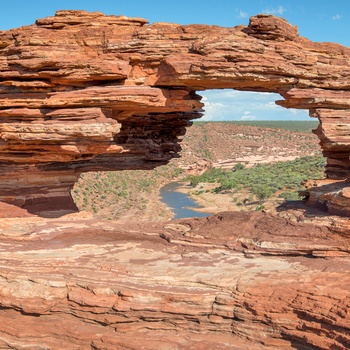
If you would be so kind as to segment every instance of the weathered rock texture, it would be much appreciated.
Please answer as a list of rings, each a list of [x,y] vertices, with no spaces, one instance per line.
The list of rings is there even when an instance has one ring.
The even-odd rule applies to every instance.
[[[313,205],[326,205],[329,210],[347,214],[348,202],[349,143],[347,139],[349,96],[349,50],[339,45],[313,43],[299,36],[296,29],[281,19],[269,16],[252,17],[248,27],[224,28],[196,25],[184,26],[160,23],[148,26],[145,20],[74,11],[60,11],[54,17],[38,20],[35,25],[0,33],[0,216],[14,216],[0,219],[0,349],[251,349],[321,349],[344,350],[350,348],[350,278],[348,221],[324,217],[319,226],[297,223],[260,213],[223,213],[209,219],[176,221],[165,224],[123,224],[71,215],[58,219],[39,218],[28,213],[52,216],[76,210],[69,191],[81,172],[99,170],[148,169],[165,163],[180,150],[178,142],[190,120],[200,116],[202,105],[195,91],[211,88],[235,88],[243,90],[279,92],[286,100],[278,103],[286,107],[305,108],[322,121],[317,132],[328,160],[327,183],[319,189],[313,188],[307,193]]]
[[[99,170],[148,169],[165,163],[179,152],[179,141],[191,119],[200,117],[202,105],[196,90],[223,88],[280,93],[285,100],[276,102],[284,107],[310,109],[311,115],[321,119],[317,132],[328,161],[327,174],[331,181],[347,181],[350,170],[350,143],[348,138],[350,97],[349,72],[350,49],[337,44],[312,42],[298,35],[297,29],[280,18],[262,15],[252,17],[248,27],[221,28],[216,26],[157,23],[148,26],[147,20],[79,11],[58,11],[54,17],[37,20],[36,25],[0,32],[0,176],[1,200],[25,208],[30,212],[49,216],[76,210],[70,195],[70,190],[81,172]],[[330,192],[313,188],[308,193],[311,205],[325,205],[329,210],[348,215],[350,204],[346,188],[340,191],[335,184],[336,190]]]
[[[85,218],[66,217],[59,219],[47,219],[35,217],[24,219],[1,219],[0,224],[0,349],[93,349],[97,350],[212,349],[256,350],[260,349],[345,350],[350,348],[350,256],[349,234],[337,234],[337,224],[333,228],[293,222],[261,213],[230,213],[226,212],[207,219],[178,220],[164,224],[124,224]]]

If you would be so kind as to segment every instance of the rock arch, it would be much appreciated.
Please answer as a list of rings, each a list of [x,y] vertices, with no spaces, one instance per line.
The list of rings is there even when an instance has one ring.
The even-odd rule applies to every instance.
[[[150,25],[145,19],[110,16],[82,11],[58,11],[55,16],[37,20],[34,25],[0,32],[0,201],[26,208],[29,212],[52,215],[77,210],[69,193],[81,172],[101,170],[150,169],[167,162],[180,151],[179,139],[192,119],[202,116],[202,104],[196,91],[227,88],[250,91],[277,92],[284,98],[276,103],[287,108],[309,109],[311,117],[316,117],[321,121],[317,131],[324,154],[327,158],[327,180],[310,182],[307,192],[310,205],[319,205],[334,213],[350,215],[349,191],[347,185],[350,169],[350,87],[349,83],[350,63],[350,49],[334,43],[315,43],[298,35],[297,28],[278,17],[263,15],[251,17],[249,25],[226,28],[216,26],[157,23]]]

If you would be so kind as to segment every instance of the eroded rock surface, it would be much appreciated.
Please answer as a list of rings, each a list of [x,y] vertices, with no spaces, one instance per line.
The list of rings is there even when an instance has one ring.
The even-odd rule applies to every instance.
[[[299,36],[296,28],[280,18],[263,15],[252,17],[248,26],[221,28],[216,26],[157,23],[149,25],[146,20],[78,11],[58,11],[55,16],[38,20],[34,25],[0,32],[0,168],[1,200],[47,216],[63,214],[77,209],[70,196],[70,190],[81,172],[99,170],[148,169],[165,163],[180,152],[179,142],[190,120],[201,116],[202,105],[196,91],[205,89],[226,88],[280,93],[284,99],[277,103],[285,107],[309,109],[321,122],[317,132],[328,161],[327,176],[334,181],[347,179],[350,167],[347,135],[349,107],[349,49],[337,44],[312,42]],[[324,205],[332,210],[333,206],[313,188],[307,195],[318,200],[311,205]],[[337,203],[337,211],[347,215],[348,200]]]
[[[35,25],[0,33],[0,261],[0,349],[251,349],[321,349],[344,350],[350,348],[350,252],[348,219],[330,216],[318,217],[315,222],[304,213],[281,212],[279,218],[263,213],[222,213],[208,219],[184,220],[153,224],[129,222],[98,221],[82,213],[51,219],[31,215],[56,216],[77,210],[70,196],[70,190],[81,172],[101,170],[148,169],[165,163],[180,151],[179,142],[190,120],[201,116],[202,105],[196,91],[211,88],[229,88],[280,93],[285,100],[277,102],[286,107],[310,109],[312,115],[320,119],[319,135],[322,147],[328,159],[327,180],[309,182],[309,203],[348,216],[350,194],[347,185],[349,158],[347,135],[349,107],[349,49],[335,44],[311,42],[299,36],[296,29],[283,20],[272,16],[253,16],[248,27],[222,28],[214,26],[196,25],[185,26],[162,23],[148,25],[146,20],[75,11],[60,11],[53,17],[38,20]]]
[[[348,349],[350,345],[350,255],[349,234],[339,234],[328,225],[314,225],[294,222],[262,213],[232,213],[226,212],[207,219],[191,219],[174,221],[163,224],[132,223],[124,224],[111,221],[99,221],[86,217],[51,219],[1,219],[0,322],[0,348],[5,349],[121,349],[307,349]]]

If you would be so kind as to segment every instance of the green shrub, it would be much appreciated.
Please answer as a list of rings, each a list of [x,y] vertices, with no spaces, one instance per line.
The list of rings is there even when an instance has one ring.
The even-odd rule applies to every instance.
[[[238,191],[243,188],[247,189],[261,201],[264,201],[273,195],[278,191],[285,189],[285,195],[280,197],[289,200],[298,198],[298,191],[303,190],[302,182],[308,179],[319,179],[324,177],[325,158],[321,156],[310,156],[298,158],[292,161],[283,162],[279,162],[271,164],[259,164],[251,168],[246,168],[239,166],[239,170],[233,171],[211,168],[201,175],[197,176],[191,176],[190,179],[192,185],[202,182],[212,183],[216,182],[220,185],[213,190],[214,194],[224,191]]]
[[[244,169],[245,167],[245,165],[241,163],[237,163],[233,168],[234,171],[238,171]]]
[[[290,200],[296,200],[300,199],[300,197],[298,192],[285,191],[279,195],[279,197],[284,199],[285,200],[289,201]]]

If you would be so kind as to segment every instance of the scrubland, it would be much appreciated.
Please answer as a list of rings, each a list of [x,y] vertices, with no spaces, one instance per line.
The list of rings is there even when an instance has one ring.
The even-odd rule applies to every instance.
[[[190,195],[202,205],[215,212],[221,209],[240,210],[255,210],[270,209],[286,200],[300,199],[297,192],[303,189],[302,182],[308,179],[323,177],[325,160],[321,155],[317,137],[310,130],[318,125],[312,120],[310,122],[198,122],[189,128],[181,143],[182,147],[181,157],[173,159],[169,164],[150,171],[141,170],[131,171],[86,173],[82,175],[72,192],[74,198],[80,209],[92,212],[96,217],[109,219],[166,220],[171,218],[172,214],[170,210],[159,198],[159,187],[172,181],[183,181],[185,186],[181,189]]]

